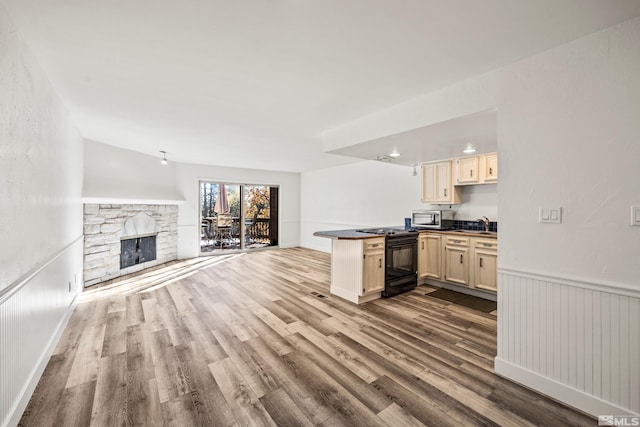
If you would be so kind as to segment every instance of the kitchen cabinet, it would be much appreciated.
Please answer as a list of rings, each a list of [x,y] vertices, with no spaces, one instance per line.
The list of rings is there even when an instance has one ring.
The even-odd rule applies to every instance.
[[[497,182],[498,176],[498,162],[497,153],[490,153],[480,156],[480,162],[479,160],[480,167],[481,183],[493,183]]]
[[[438,234],[421,233],[419,237],[418,246],[418,278],[427,278],[442,279],[442,251],[441,247],[442,236]]]
[[[444,248],[444,280],[461,285],[470,286],[469,273],[469,238],[465,237],[454,237],[446,236]]]
[[[384,246],[384,238],[380,239],[369,239],[364,241],[363,266],[363,275],[360,296],[364,296],[376,292],[381,292],[384,288],[385,277]]]
[[[497,292],[497,257],[498,243],[497,239],[477,236],[462,235],[426,231],[420,234],[418,251],[419,255],[419,278],[427,282],[431,279],[437,282],[443,282],[463,286],[467,288],[493,293]]]
[[[426,203],[439,204],[459,204],[461,200],[461,193],[460,189],[454,186],[453,175],[453,160],[442,161],[422,164],[422,201]]]
[[[475,282],[474,284],[476,288],[497,292],[497,241],[490,239],[474,239],[474,274]]]
[[[498,178],[498,166],[497,153],[488,153],[483,155],[463,157],[455,159],[455,185],[458,186],[496,183]]]
[[[338,239],[332,240],[331,264],[331,278],[330,293],[357,304],[380,298],[381,292],[384,288],[385,261],[384,257],[385,237],[376,237],[363,239]]]
[[[456,185],[461,185],[478,184],[480,179],[479,164],[480,164],[478,156],[473,156],[471,157],[458,158],[455,160],[456,166]]]

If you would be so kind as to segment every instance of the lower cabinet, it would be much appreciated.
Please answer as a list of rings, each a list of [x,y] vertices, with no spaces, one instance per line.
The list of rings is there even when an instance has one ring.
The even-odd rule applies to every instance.
[[[492,292],[497,292],[497,252],[498,244],[497,239],[482,237],[470,237],[427,232],[420,235],[418,252],[419,256],[419,279],[433,279],[480,290]]]
[[[385,281],[384,238],[382,239],[369,239],[364,241],[363,256],[363,275],[360,296],[364,296],[376,292],[380,292],[384,289]]]
[[[493,241],[488,239],[475,239],[474,246],[474,263],[475,287],[486,290],[496,292],[497,290],[497,241]]]
[[[385,262],[384,255],[385,237],[363,239],[340,239],[332,240],[331,279],[330,292],[345,299],[358,304],[380,298],[381,292],[384,288],[385,276]]]
[[[447,236],[445,238],[444,255],[445,261],[444,276],[444,280],[450,282],[466,286],[470,286],[469,261],[469,238],[454,238]]]
[[[442,236],[437,234],[420,233],[418,244],[418,278],[427,278],[442,279],[442,253],[441,249],[442,243]]]

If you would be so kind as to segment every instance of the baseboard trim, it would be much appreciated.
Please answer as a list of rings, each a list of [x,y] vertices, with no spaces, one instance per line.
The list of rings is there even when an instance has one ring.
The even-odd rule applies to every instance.
[[[585,413],[596,417],[599,415],[638,415],[628,410],[568,386],[529,370],[513,364],[496,356],[494,360],[494,365],[495,373],[501,376],[535,390],[563,403],[571,406]]]

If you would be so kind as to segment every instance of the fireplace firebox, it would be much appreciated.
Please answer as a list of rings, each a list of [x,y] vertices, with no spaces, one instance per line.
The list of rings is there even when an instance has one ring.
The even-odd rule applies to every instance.
[[[120,270],[137,264],[155,260],[156,258],[156,235],[151,236],[136,237],[121,240]]]

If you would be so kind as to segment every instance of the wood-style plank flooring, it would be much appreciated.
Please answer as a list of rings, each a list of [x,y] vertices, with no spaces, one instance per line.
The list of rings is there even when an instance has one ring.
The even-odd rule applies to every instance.
[[[85,290],[21,420],[21,426],[240,426],[251,425],[308,426],[459,426],[480,425],[523,426],[595,425],[595,420],[492,373],[496,351],[496,313],[487,314],[424,295],[434,289],[423,286],[402,295],[357,306],[329,294],[330,264],[329,254],[294,247],[174,262]]]

